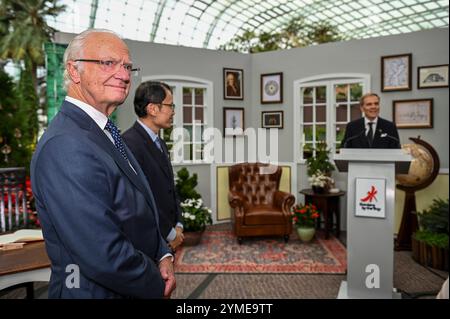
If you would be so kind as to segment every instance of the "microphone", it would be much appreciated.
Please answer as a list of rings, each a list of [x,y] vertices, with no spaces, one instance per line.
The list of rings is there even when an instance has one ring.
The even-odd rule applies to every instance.
[[[401,148],[401,144],[399,139],[393,136],[389,135],[389,134],[382,131],[382,129],[378,129],[379,134],[380,132],[380,137],[387,137],[395,141],[397,145],[396,146],[397,148]]]
[[[343,146],[343,148],[346,148],[347,147],[347,143],[359,137],[364,134],[365,134],[365,129],[358,134],[353,136],[346,140]]]

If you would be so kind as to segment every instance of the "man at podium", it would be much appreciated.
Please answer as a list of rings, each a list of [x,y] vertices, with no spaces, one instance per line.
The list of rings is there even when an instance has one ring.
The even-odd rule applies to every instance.
[[[374,93],[367,93],[360,98],[360,108],[364,116],[357,120],[348,123],[346,129],[345,136],[341,143],[342,148],[373,148],[380,149],[401,148],[398,131],[395,124],[378,116],[380,111],[380,99],[378,95]]]

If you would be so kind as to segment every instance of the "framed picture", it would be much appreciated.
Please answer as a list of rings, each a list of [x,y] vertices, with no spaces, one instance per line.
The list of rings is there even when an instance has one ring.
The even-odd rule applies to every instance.
[[[267,111],[263,112],[262,113],[262,128],[278,128],[282,129],[283,127],[283,111]]]
[[[282,103],[283,101],[283,73],[279,72],[280,73],[261,74],[261,83],[260,87],[261,99],[261,104]]]
[[[241,69],[223,68],[223,73],[224,95],[224,100],[243,100],[243,70]]]
[[[411,66],[412,64],[412,54],[404,54],[400,55],[385,56],[381,58],[381,89],[383,92],[396,91],[406,91],[411,90],[412,86],[411,82],[412,82]]]
[[[415,99],[413,100],[397,100],[393,101],[393,116],[394,122],[398,128],[433,128],[433,99]]]
[[[442,88],[449,87],[448,77],[449,65],[445,64],[446,65],[442,65],[424,66],[418,67],[417,75],[418,83],[418,89],[435,88]]]
[[[232,136],[243,135],[243,132],[245,128],[244,125],[244,108],[224,108],[223,110],[224,126],[224,135],[227,136]],[[238,129],[242,129],[242,131],[235,131]]]

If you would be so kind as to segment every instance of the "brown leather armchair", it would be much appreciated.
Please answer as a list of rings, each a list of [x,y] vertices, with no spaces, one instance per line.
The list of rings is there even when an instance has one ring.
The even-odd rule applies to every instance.
[[[282,167],[259,163],[243,163],[229,167],[229,202],[234,211],[232,215],[234,231],[240,244],[242,243],[242,238],[249,236],[263,236],[267,235],[284,236],[285,241],[287,242],[292,231],[292,224],[290,210],[295,201],[294,195],[278,190],[282,171]],[[268,174],[261,174],[260,168],[269,169]]]

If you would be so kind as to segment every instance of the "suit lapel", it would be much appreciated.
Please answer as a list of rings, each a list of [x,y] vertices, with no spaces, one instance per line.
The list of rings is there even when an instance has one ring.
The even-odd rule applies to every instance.
[[[152,140],[149,135],[145,130],[139,123],[135,122],[134,127],[133,125],[134,128],[145,142],[147,147],[146,148],[146,149],[150,154],[152,158],[156,161],[168,178],[171,178],[171,175],[168,169],[166,155],[163,151],[162,153]],[[164,143],[161,139],[163,150],[164,148]]]
[[[61,111],[62,112],[71,118],[83,129],[88,130],[88,137],[102,149],[111,156],[117,165],[133,184],[138,189],[144,194],[151,208],[154,210],[156,206],[151,195],[142,180],[132,169],[127,161],[123,157],[106,135],[92,119],[81,109],[69,102],[66,101],[62,104]],[[137,173],[143,174],[140,170],[140,168],[129,149],[125,146],[127,153],[129,159]]]
[[[363,148],[370,148],[370,147],[367,136],[366,137],[365,130],[365,125],[364,118],[361,118],[359,123],[358,124],[358,132],[363,132],[364,130],[364,134],[363,134],[357,139],[360,141],[362,149]]]
[[[378,146],[378,144],[380,137],[379,126],[380,128],[380,120],[379,117],[375,128],[373,141],[372,144],[372,148],[374,148],[377,144]]]

